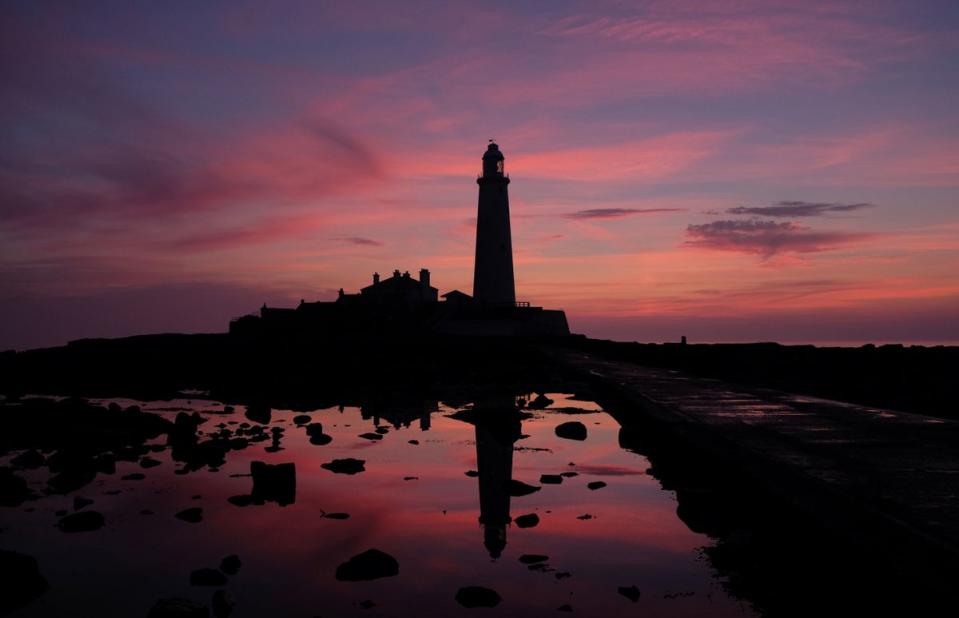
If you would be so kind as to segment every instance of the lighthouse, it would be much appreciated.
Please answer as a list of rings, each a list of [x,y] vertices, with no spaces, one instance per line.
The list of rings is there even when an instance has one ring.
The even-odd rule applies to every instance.
[[[508,192],[507,188],[510,181],[504,172],[504,157],[497,144],[491,140],[482,159],[482,174],[477,180],[479,190],[473,296],[477,302],[487,305],[514,305],[516,301],[512,255]]]

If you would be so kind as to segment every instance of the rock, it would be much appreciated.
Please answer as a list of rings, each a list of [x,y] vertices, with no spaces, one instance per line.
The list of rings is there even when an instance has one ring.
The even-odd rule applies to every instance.
[[[11,459],[10,462],[15,468],[30,469],[34,469],[43,466],[46,462],[46,458],[38,451],[34,449],[30,449]]]
[[[74,511],[78,511],[94,503],[95,500],[79,496],[74,496],[73,507]]]
[[[349,518],[349,514],[342,512],[336,512],[330,513],[322,512],[321,517],[329,519],[340,520],[344,520]]]
[[[217,587],[227,585],[228,579],[223,573],[216,569],[203,568],[192,571],[190,575],[190,585],[195,586],[210,586]]]
[[[538,563],[545,562],[549,559],[547,555],[529,554],[524,554],[519,557],[519,561],[524,564],[533,564]]]
[[[121,476],[121,480],[132,480],[134,481],[143,480],[147,477],[141,473],[131,473]]]
[[[235,411],[235,407],[231,405],[225,405],[224,408],[224,413],[231,413]]]
[[[554,401],[543,394],[540,394],[526,405],[531,409],[542,409],[546,408],[554,403]]]
[[[336,572],[336,579],[342,581],[364,581],[399,575],[399,565],[395,558],[377,549],[370,549],[353,557],[348,561],[338,566]]]
[[[537,514],[533,513],[531,514],[527,514],[516,517],[514,521],[519,528],[529,528],[534,527],[538,524],[540,520]]]
[[[247,495],[239,495],[228,497],[227,501],[236,506],[241,507],[245,507],[255,503],[260,504],[265,504],[261,501],[257,503],[252,495],[245,494]]]
[[[559,572],[555,573],[555,577],[558,581],[559,580],[571,577],[572,573],[565,571],[561,571],[563,572]]]
[[[242,564],[241,561],[236,554],[225,556],[221,561],[220,566],[220,570],[227,575],[236,575],[240,569]]]
[[[252,496],[254,500],[275,502],[282,507],[295,502],[296,486],[295,463],[286,463],[273,465],[258,461],[254,461],[249,465],[253,482]]]
[[[365,461],[351,458],[346,458],[342,459],[335,459],[330,462],[322,464],[321,467],[329,470],[335,473],[347,474],[351,475],[365,471]]]
[[[158,600],[148,614],[148,618],[209,618],[209,611],[206,606],[187,599],[177,598],[168,598]]]
[[[311,415],[301,414],[302,415],[297,415],[293,417],[293,421],[295,425],[300,426],[308,424],[312,419]]]
[[[322,423],[316,422],[310,424],[306,426],[306,432],[309,436],[322,435],[324,432]]]
[[[147,469],[155,467],[161,465],[161,462],[155,459],[148,457],[143,457],[139,462],[140,467]]]
[[[493,590],[488,588],[476,586],[467,586],[459,589],[454,599],[461,605],[468,608],[486,607],[491,608],[497,606],[501,601],[500,595]]]
[[[250,421],[264,425],[269,424],[271,420],[271,408],[267,406],[254,404],[247,407],[245,415]]]
[[[407,441],[409,442],[408,443],[412,445],[419,445],[420,442],[418,440],[412,439]]]
[[[60,519],[57,525],[62,532],[68,533],[85,532],[98,530],[104,525],[105,521],[104,517],[100,512],[89,510],[91,511],[82,511],[68,515]]]
[[[582,441],[587,439],[587,430],[584,424],[578,421],[570,421],[558,425],[555,429],[555,433],[557,436],[565,439]]]
[[[0,467],[0,506],[4,506],[11,507],[20,505],[31,496],[26,480],[14,474],[10,468]]]
[[[37,562],[33,557],[13,551],[0,550],[0,595],[0,614],[5,615],[13,610],[29,603],[45,592],[49,588],[48,581],[40,574]]]
[[[540,478],[540,484],[561,484],[564,478],[560,475],[547,474],[543,474]]]
[[[181,520],[191,523],[198,523],[202,521],[203,517],[203,511],[202,507],[193,507],[181,511],[175,514],[175,517]]]
[[[577,477],[579,473],[574,471],[568,471],[566,472],[562,472],[560,475],[567,478]]]
[[[215,618],[229,618],[235,608],[236,603],[232,596],[226,590],[217,590],[214,594],[211,601],[213,612]]]
[[[576,517],[578,518],[576,519],[583,520],[590,520],[594,518],[594,516],[590,514],[587,513]]]
[[[55,511],[54,515],[58,517],[62,517],[68,514],[70,512],[65,509],[62,509]]]
[[[87,468],[85,464],[78,467],[72,467],[64,470],[48,480],[48,484],[53,492],[58,493],[68,493],[84,487],[93,481],[96,476],[96,471],[92,467],[92,461],[91,466]]]
[[[116,457],[111,453],[102,453],[94,459],[94,467],[98,473],[109,474],[114,474],[116,471]]]
[[[557,608],[557,611],[566,612],[572,612],[573,608],[568,604],[564,604]]]
[[[389,431],[389,428],[384,426],[377,426],[374,431],[377,433],[386,435]]]
[[[325,434],[310,436],[310,443],[316,445],[324,445],[329,444],[332,440],[332,436]]]
[[[368,432],[359,435],[358,437],[373,441],[378,441],[383,439],[383,436],[377,433],[372,432]]]
[[[479,472],[475,470],[469,470],[465,472],[466,476],[474,478],[479,476]]]
[[[631,585],[633,586],[625,587],[622,586],[617,588],[618,593],[635,603],[639,601],[640,595],[640,591],[636,585]]]
[[[600,481],[588,482],[587,487],[591,490],[595,490],[600,489],[607,486],[606,482]]]
[[[514,479],[511,479],[509,485],[509,493],[511,497],[520,497],[534,493],[540,490],[540,487],[530,485]]]
[[[376,606],[376,603],[371,600],[365,600],[361,602],[360,601],[359,606],[363,609],[370,609]]]

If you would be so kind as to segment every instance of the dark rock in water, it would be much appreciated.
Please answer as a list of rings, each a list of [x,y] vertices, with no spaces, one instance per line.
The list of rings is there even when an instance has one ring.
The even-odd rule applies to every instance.
[[[466,476],[474,478],[479,476],[479,472],[475,470],[469,470],[465,472]]]
[[[566,612],[572,612],[573,608],[568,604],[564,604],[557,608],[557,611]]]
[[[349,518],[349,514],[342,512],[336,512],[330,513],[322,512],[321,517],[329,519],[344,520]]]
[[[335,575],[336,579],[342,581],[364,581],[399,575],[399,565],[395,558],[377,549],[370,549],[351,558],[346,562],[338,566]]]
[[[48,484],[52,491],[56,493],[68,493],[84,487],[93,481],[96,476],[96,471],[91,467],[79,467],[66,469],[48,480]]]
[[[203,511],[202,507],[192,507],[176,513],[175,517],[181,520],[191,523],[198,523],[202,521],[203,517]]]
[[[412,439],[407,441],[409,442],[408,443],[412,445],[419,445],[420,442],[418,440]]]
[[[175,598],[159,599],[148,614],[148,618],[209,618],[209,611],[206,606],[187,599]]]
[[[519,561],[524,564],[533,564],[538,563],[545,562],[549,559],[547,555],[529,554],[524,554],[519,557]]]
[[[486,607],[491,608],[497,606],[501,601],[500,595],[493,590],[488,588],[476,586],[467,586],[459,589],[454,599],[461,605],[468,608]]]
[[[622,586],[617,588],[618,593],[635,603],[639,601],[640,595],[640,591],[636,585],[631,585],[633,586],[625,587]]]
[[[45,592],[49,587],[48,583],[40,573],[37,562],[33,557],[13,551],[0,550],[0,614],[5,615],[13,610],[29,603]]]
[[[265,425],[270,423],[271,419],[271,409],[269,406],[253,404],[247,407],[245,415],[251,421]]]
[[[6,507],[18,506],[32,495],[25,480],[14,474],[10,468],[0,467],[0,506],[8,506]]]
[[[404,476],[403,479],[404,481],[419,480],[419,477],[417,476]]]
[[[584,424],[578,421],[570,421],[558,425],[555,429],[555,433],[557,436],[565,439],[582,441],[587,438],[587,430]]]
[[[365,461],[352,458],[346,458],[342,459],[335,459],[330,462],[322,464],[321,467],[329,470],[335,473],[349,474],[351,475],[365,471]]]
[[[236,603],[233,597],[226,590],[217,590],[214,594],[211,601],[213,612],[215,618],[229,618],[235,608]]]
[[[512,497],[520,497],[534,493],[540,490],[540,487],[530,485],[514,479],[511,479],[509,485],[509,495]]]
[[[104,516],[100,513],[96,511],[83,511],[64,516],[57,524],[60,530],[66,533],[70,533],[94,531],[99,529],[104,525],[105,521]]]
[[[555,577],[558,581],[559,580],[571,577],[572,573],[565,571],[561,571],[563,572],[559,572],[555,573]]]
[[[54,515],[58,517],[60,517],[64,516],[70,512],[65,509],[62,509],[55,511]]]
[[[570,471],[566,471],[568,472],[562,472],[560,475],[567,478],[570,478],[578,476],[579,472]]]
[[[242,450],[248,447],[250,441],[245,438],[239,437],[228,439],[228,444],[231,450]]]
[[[576,517],[578,518],[576,519],[583,520],[590,520],[594,518],[594,516],[590,514],[587,513]]]
[[[102,453],[94,459],[93,465],[98,473],[107,474],[114,474],[116,471],[116,457],[111,453]]]
[[[232,496],[227,499],[230,503],[236,506],[244,507],[248,506],[252,504],[264,504],[264,501],[256,501],[253,496],[248,494],[246,495],[242,495]]]
[[[531,409],[542,409],[546,408],[554,403],[554,401],[543,394],[540,394],[526,405]]]
[[[547,474],[543,474],[540,478],[540,484],[561,484],[564,478],[560,475]]]
[[[239,571],[242,564],[240,558],[234,554],[224,557],[221,561],[220,566],[220,570],[227,575],[236,575]]]
[[[155,459],[148,457],[143,457],[139,462],[140,467],[147,469],[155,467],[161,465],[161,462]]]
[[[533,513],[534,514],[527,514],[516,517],[514,521],[519,528],[529,528],[534,527],[538,524],[540,520],[537,514]]]
[[[332,440],[332,436],[325,434],[318,435],[310,436],[310,443],[316,445],[324,445],[329,444]]]
[[[235,407],[231,405],[225,405],[224,408],[224,413],[231,413],[235,411]]]
[[[389,428],[384,426],[377,426],[374,431],[377,433],[381,434],[385,434],[389,433]]]
[[[295,463],[286,463],[273,465],[258,461],[254,461],[249,465],[253,482],[252,496],[256,500],[277,502],[281,507],[295,502],[296,486]]]
[[[359,435],[358,437],[366,439],[375,441],[382,440],[383,436],[377,433],[372,432],[368,432]]]
[[[121,476],[121,480],[131,480],[135,481],[139,480],[143,480],[147,477],[141,473],[132,473]]]
[[[322,435],[324,432],[322,423],[316,422],[310,424],[306,426],[306,432],[309,436]]]
[[[600,481],[588,482],[587,487],[591,490],[595,490],[600,489],[607,486],[606,482]]]
[[[363,609],[370,609],[376,606],[376,603],[371,600],[365,600],[361,602],[360,601],[359,606]]]
[[[311,415],[302,414],[294,416],[292,420],[295,424],[299,426],[308,424],[312,419]]]
[[[81,510],[87,506],[92,505],[95,500],[79,496],[75,496],[73,503],[73,510],[77,511]]]
[[[195,586],[223,586],[228,583],[228,579],[223,573],[216,569],[202,568],[191,572],[190,577],[190,585]]]
[[[46,462],[46,458],[38,451],[34,449],[30,449],[11,459],[10,462],[15,468],[30,469],[37,468],[43,466]]]

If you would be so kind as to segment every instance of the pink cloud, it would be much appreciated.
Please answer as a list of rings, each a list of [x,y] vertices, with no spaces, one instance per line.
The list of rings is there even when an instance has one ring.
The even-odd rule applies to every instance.
[[[747,220],[723,220],[688,226],[686,246],[700,248],[758,254],[766,258],[782,253],[810,253],[830,250],[873,237],[869,234],[822,231],[814,231],[807,227],[791,222],[780,222],[749,219]]]

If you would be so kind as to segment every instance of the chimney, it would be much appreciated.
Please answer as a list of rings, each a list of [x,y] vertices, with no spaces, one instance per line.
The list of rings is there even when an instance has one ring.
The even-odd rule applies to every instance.
[[[400,275],[400,271],[397,269],[396,268],[393,272],[393,276],[394,278],[398,278]]]
[[[410,274],[409,271],[405,271],[403,274],[403,277],[406,278],[410,278]]]
[[[373,283],[374,285],[379,284],[380,280],[380,276],[378,272],[374,272],[373,275]]]
[[[421,284],[425,289],[430,287],[430,271],[425,268],[421,268],[419,275],[419,280]]]

